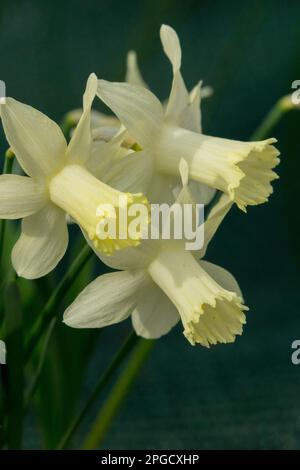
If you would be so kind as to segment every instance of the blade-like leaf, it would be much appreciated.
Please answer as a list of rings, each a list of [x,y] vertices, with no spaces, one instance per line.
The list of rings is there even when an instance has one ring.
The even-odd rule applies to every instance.
[[[22,433],[23,409],[23,395],[24,375],[23,364],[24,366],[23,341],[23,323],[20,294],[16,281],[11,281],[6,287],[4,295],[4,335],[7,353],[6,365],[1,367],[6,367],[5,393],[6,397],[4,410],[6,429],[5,428],[7,447],[10,449],[18,449],[21,447]]]

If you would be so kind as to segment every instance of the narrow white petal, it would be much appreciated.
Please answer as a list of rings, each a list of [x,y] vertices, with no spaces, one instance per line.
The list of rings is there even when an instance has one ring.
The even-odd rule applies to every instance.
[[[183,200],[179,196],[183,189],[182,186],[182,179],[180,178],[173,177],[173,183],[172,181],[173,191],[173,203],[175,198],[179,203],[187,203],[202,204],[206,205],[210,203],[216,194],[216,190],[204,184],[191,180],[189,182],[187,187],[189,195],[190,201]],[[150,197],[148,198],[152,201]]]
[[[181,65],[181,48],[179,39],[177,34],[173,28],[167,25],[162,25],[160,31],[160,36],[163,48],[165,53],[169,59],[172,65],[174,73],[180,69]]]
[[[54,269],[65,253],[68,243],[68,234],[66,221],[64,212],[58,209],[51,204],[49,204],[35,214],[27,217],[22,222],[22,231],[21,235],[13,249],[12,256],[12,261],[14,268],[19,276],[29,279],[39,278],[47,274]]]
[[[167,334],[178,322],[180,319],[179,313],[169,299],[159,287],[152,283],[145,291],[143,296],[139,301],[135,309],[132,314],[132,322],[134,329],[138,335],[148,339],[155,339]]]
[[[179,39],[174,29],[167,25],[162,25],[160,31],[160,36],[164,51],[172,64],[173,74],[173,79],[172,86],[166,110],[166,120],[173,125],[180,125],[181,115],[188,106],[189,104],[189,95],[180,71],[181,63],[181,49]]]
[[[135,306],[142,291],[149,281],[148,277],[145,271],[128,272],[124,271],[107,274],[101,276],[96,279],[86,287],[64,313],[64,322],[69,326],[76,328],[99,328],[117,323],[127,318],[131,313]]]
[[[176,71],[173,79],[172,86],[167,106],[166,113],[166,121],[171,124],[181,126],[182,116],[183,114],[189,106],[189,94],[187,90],[183,79],[180,71]]]
[[[28,177],[10,174],[5,174],[0,176],[0,218],[9,219],[16,219],[28,216],[40,210],[48,201],[44,185]]]
[[[67,146],[66,142],[61,130],[57,124],[42,113],[31,107],[21,103],[11,98],[6,98],[6,105],[1,105],[1,117],[6,137],[21,166],[26,173],[31,176],[42,176],[47,177],[55,172],[62,166]]]
[[[207,86],[203,86],[201,90],[201,98],[204,99],[205,99],[212,96],[214,92],[213,88],[211,86],[205,85]]]
[[[138,66],[137,60],[137,56],[135,51],[129,51],[127,55],[127,67],[125,81],[128,83],[146,88],[148,88],[147,84],[144,81]]]
[[[188,164],[184,158],[181,158],[179,164],[179,169],[182,185],[183,186],[188,186],[189,172]]]
[[[200,252],[200,257],[204,257],[207,249],[208,245],[222,222],[226,215],[232,207],[233,203],[229,197],[225,194],[221,194],[221,195],[218,201],[214,206],[209,213],[204,225],[204,245]]]
[[[85,92],[83,98],[83,112],[70,141],[67,152],[67,156],[72,162],[83,163],[87,161],[90,155],[92,142],[91,119],[91,108],[94,98],[96,94],[98,82],[95,74],[91,74],[88,79]]]
[[[178,124],[179,126],[194,132],[200,133],[202,132],[201,117],[201,112],[200,108],[201,104],[201,95],[202,97],[201,90],[202,82],[199,82],[192,90],[189,95],[189,103],[187,107],[183,111],[180,116],[179,122]]]
[[[150,91],[143,88],[125,83],[114,83],[103,80],[99,80],[97,94],[102,101],[113,111],[127,129],[129,133],[141,147],[149,148],[153,145],[153,141],[160,132],[163,121],[163,108],[159,101]]]

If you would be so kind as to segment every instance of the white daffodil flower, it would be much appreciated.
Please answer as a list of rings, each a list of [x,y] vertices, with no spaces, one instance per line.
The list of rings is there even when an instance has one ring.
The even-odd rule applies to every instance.
[[[179,43],[176,33],[170,27],[162,26],[161,33],[164,49],[173,64],[173,82],[169,100],[165,113],[161,103],[150,91],[144,88],[126,83],[114,83],[99,79],[97,94],[100,98],[116,115],[126,128],[129,134],[143,151],[140,159],[149,160],[148,166],[152,165],[154,172],[171,176],[179,176],[179,162],[182,157],[188,162],[190,179],[203,183],[212,188],[217,189],[229,195],[230,199],[236,203],[240,209],[245,211],[247,205],[256,205],[266,202],[273,189],[270,182],[278,177],[273,169],[279,162],[277,149],[272,145],[277,139],[269,139],[257,142],[244,142],[208,136],[200,133],[201,127],[199,109],[200,90],[199,86],[194,89],[191,96],[187,92],[180,72],[181,52]]]
[[[96,232],[98,223],[110,217],[110,214],[97,214],[97,208],[102,204],[109,204],[117,209],[122,193],[104,183],[91,174],[88,168],[93,165],[92,140],[90,121],[90,112],[97,86],[97,76],[90,74],[83,100],[83,113],[68,146],[60,128],[46,116],[35,109],[10,98],[6,98],[6,104],[1,105],[1,118],[6,137],[22,168],[28,176],[13,175],[9,174],[0,176],[0,218],[13,219],[23,218],[21,235],[12,252],[12,263],[18,275],[28,278],[38,278],[50,272],[64,255],[68,242],[68,234],[65,213],[69,214],[81,227],[96,247],[107,254],[129,245],[137,245],[140,241],[128,238],[123,240],[107,238],[103,240],[99,238]],[[145,196],[139,194],[126,194],[128,204],[146,202]],[[115,145],[113,140],[111,147]]]
[[[91,126],[93,130],[93,137],[95,141],[103,140],[107,142],[119,132],[121,125],[119,119],[114,116],[111,116],[96,110],[91,110]],[[127,66],[125,78],[125,81],[132,84],[148,88],[148,86],[143,79],[137,63],[137,57],[135,51],[129,51],[127,55]],[[75,109],[67,113],[66,119],[75,126],[79,121],[82,114],[82,109]],[[124,135],[123,146],[125,142],[127,148],[134,144],[134,141],[128,140],[128,136]]]
[[[245,316],[244,312],[248,308],[244,305],[242,294],[234,277],[223,268],[202,260],[209,242],[232,204],[228,196],[223,194],[219,201],[211,211],[205,224],[205,245],[197,254],[200,260],[196,260],[191,251],[185,251],[183,241],[145,241],[137,248],[129,248],[113,254],[110,258],[97,254],[108,266],[121,271],[100,276],[86,287],[65,312],[63,321],[68,325],[75,328],[99,328],[117,323],[131,316],[133,326],[137,334],[146,338],[158,338],[167,333],[181,320],[186,338],[193,345],[198,343],[207,347],[219,343],[233,342],[236,336],[242,333]]]
[[[148,153],[137,151],[136,153],[126,154],[124,159],[120,159],[111,169],[109,183],[118,189],[134,191],[143,191],[152,203],[173,203],[180,191],[180,177],[162,173],[154,164]],[[167,26],[162,26],[161,31],[161,39],[164,50],[172,65],[174,77],[170,99],[163,105],[166,118],[175,125],[179,125],[196,132],[201,132],[200,98],[203,90],[200,82],[189,94],[186,88],[180,72],[181,60],[181,50],[179,40],[175,31]],[[139,87],[148,88],[142,77],[138,68],[136,55],[133,50],[128,55],[126,81]],[[212,200],[216,190],[202,183],[191,181],[190,188],[196,201],[207,204]],[[98,144],[98,139],[107,141],[115,135],[117,127],[101,126],[93,131],[96,148]],[[122,143],[122,147],[136,147],[134,138],[127,132]],[[123,177],[123,173],[132,174],[131,182],[133,186],[128,185],[129,180]],[[127,186],[118,186],[120,181]],[[209,95],[207,87],[205,95]],[[95,147],[95,159],[97,152]]]
[[[137,55],[135,51],[132,50],[127,53],[127,68],[125,78],[125,82],[135,85],[143,87],[148,89],[149,87],[143,78],[138,65],[137,59]],[[170,26],[163,25],[161,28],[161,39],[164,51],[170,60],[169,52],[166,44],[165,48],[165,40],[166,34],[171,31],[173,35],[177,36],[177,49],[181,50],[179,41],[176,33]],[[212,88],[210,86],[206,86],[201,88],[201,98],[206,98],[211,96],[213,92]],[[190,99],[193,101],[194,90],[192,90],[190,94]],[[168,99],[165,104],[167,108]]]
[[[119,131],[121,124],[118,118],[103,113],[92,109],[91,114],[91,124],[94,131],[93,135],[95,140],[100,140],[109,141]],[[201,99],[206,98],[212,95],[212,88],[209,86],[202,87],[202,81],[188,94],[186,91],[187,100],[186,105],[191,107],[192,112],[196,114],[195,119],[186,120],[184,123],[188,129],[193,130],[195,126],[194,121],[200,120],[200,86],[201,88]],[[125,81],[130,84],[146,88],[149,88],[148,84],[144,80],[139,68],[137,60],[137,56],[136,51],[132,50],[127,53]],[[83,110],[77,109],[67,113],[67,118],[74,125],[76,125],[80,118],[82,111]],[[177,36],[173,29],[164,25],[162,27],[161,37],[164,49],[168,58],[172,61],[168,54],[168,50],[164,46],[165,38],[168,34],[168,30],[173,31],[173,35]],[[135,142],[127,133],[124,137],[123,146],[130,148]],[[165,110],[168,106],[168,100],[166,100],[164,104]],[[180,49],[180,44],[178,38],[176,46]]]

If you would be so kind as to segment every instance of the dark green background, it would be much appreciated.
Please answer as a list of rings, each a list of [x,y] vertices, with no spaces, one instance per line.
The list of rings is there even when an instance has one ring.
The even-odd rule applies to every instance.
[[[234,208],[211,244],[207,258],[231,271],[238,280],[250,309],[244,334],[234,344],[214,347],[210,350],[190,346],[182,335],[180,326],[158,342],[134,389],[127,399],[105,441],[105,448],[118,449],[154,448],[159,449],[220,449],[300,449],[300,368],[291,364],[291,341],[300,338],[299,284],[300,250],[299,244],[300,224],[299,204],[300,172],[300,113],[295,111],[283,119],[271,134],[279,139],[278,146],[282,153],[282,162],[279,169],[281,179],[275,183],[275,193],[267,204],[251,209],[246,216]],[[179,34],[183,50],[183,73],[188,86],[192,86],[201,78],[215,89],[214,96],[205,102],[202,110],[205,133],[238,139],[248,139],[278,97],[291,92],[291,81],[300,78],[300,5],[299,1],[195,1],[191,0],[95,1],[9,1],[0,2],[0,78],[6,82],[7,94],[36,107],[58,121],[67,110],[80,106],[86,79],[90,71],[108,80],[120,80],[124,77],[126,52],[132,48],[137,50],[143,75],[152,88],[163,99],[169,92],[171,76],[170,66],[162,52],[159,40],[160,23],[171,24]],[[95,353],[80,365],[87,373],[83,386],[75,381],[78,356],[55,349],[54,369],[61,367],[66,377],[73,372],[71,395],[81,394],[82,401],[130,325],[125,324],[106,329],[97,343]],[[24,442],[26,447],[34,448],[42,444],[37,417],[33,411],[27,423]],[[47,406],[54,434],[61,412],[51,399]],[[47,386],[53,395],[66,393],[58,383],[50,381]],[[74,445],[79,445],[98,406],[81,429]],[[71,333],[71,340],[78,341],[85,332]],[[5,150],[5,142],[1,139],[1,150]]]

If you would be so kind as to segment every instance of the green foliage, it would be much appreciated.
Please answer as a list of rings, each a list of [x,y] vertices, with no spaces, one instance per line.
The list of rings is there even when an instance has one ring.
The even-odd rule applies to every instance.
[[[21,302],[21,298],[16,281],[10,281],[5,288],[4,299],[4,318],[3,327],[4,333],[3,337],[6,344],[7,354],[7,363],[4,367],[3,379],[5,407],[6,416],[5,423],[5,438],[8,449],[19,449],[21,446],[23,422],[23,401],[24,379],[24,340],[23,317]]]

